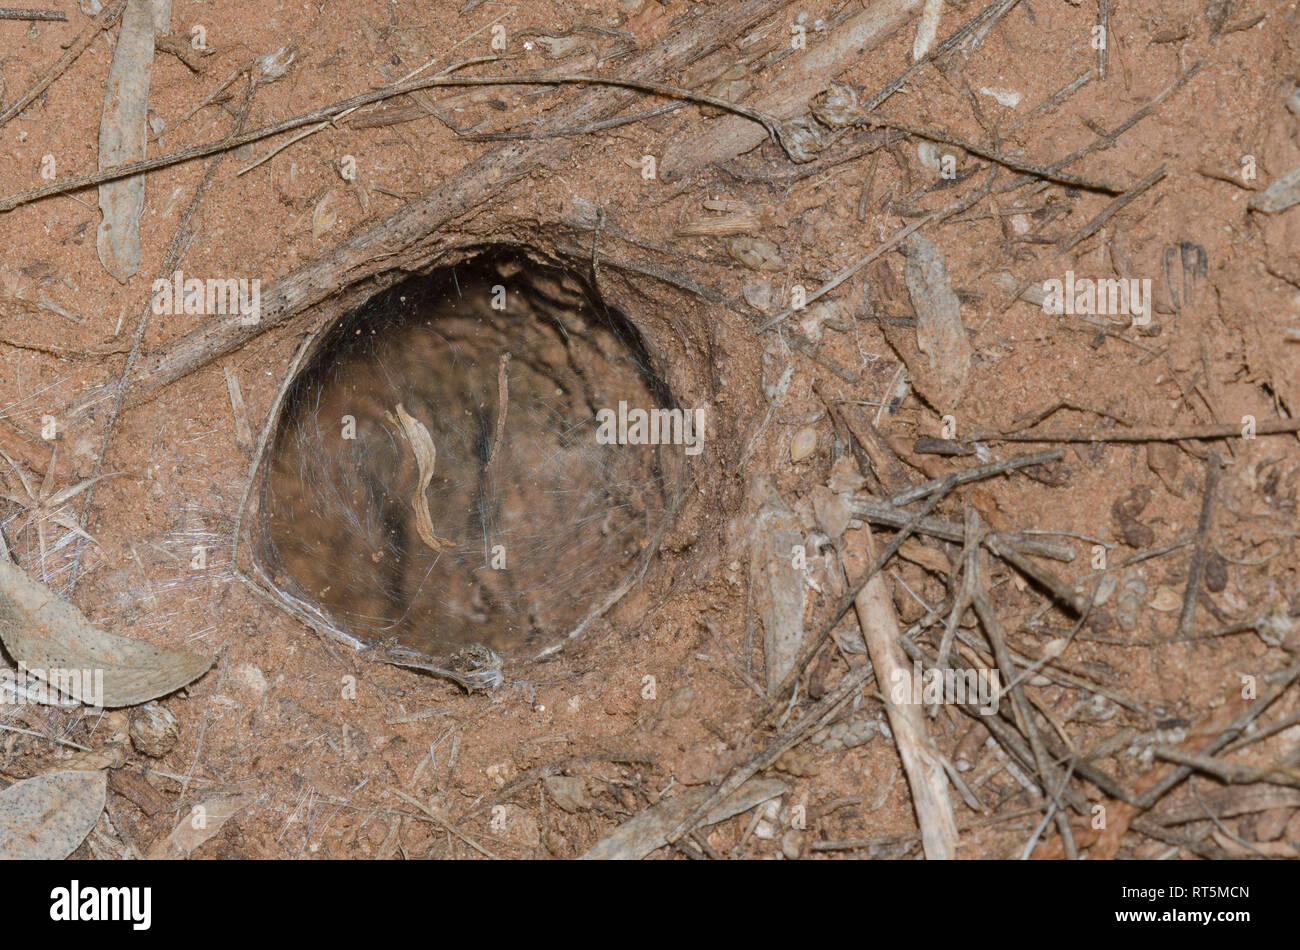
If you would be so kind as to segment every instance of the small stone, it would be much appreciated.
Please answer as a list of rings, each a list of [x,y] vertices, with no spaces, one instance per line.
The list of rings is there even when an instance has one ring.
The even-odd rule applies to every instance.
[[[130,714],[129,733],[133,746],[142,754],[156,758],[164,757],[176,744],[179,734],[177,717],[166,707],[155,701],[146,703],[133,709]]]
[[[1204,583],[1207,590],[1214,593],[1222,592],[1226,588],[1228,579],[1228,562],[1216,552],[1212,552],[1207,556],[1204,566]]]
[[[1162,586],[1157,589],[1155,596],[1149,605],[1152,609],[1163,612],[1173,612],[1181,609],[1183,599],[1179,592],[1168,586]]]
[[[803,836],[799,831],[791,829],[782,836],[781,845],[782,852],[785,858],[789,860],[796,860],[800,858],[802,841]]]
[[[760,812],[761,816],[755,826],[754,836],[760,839],[769,840],[775,838],[778,828],[780,806],[778,800],[772,799],[763,805]]]

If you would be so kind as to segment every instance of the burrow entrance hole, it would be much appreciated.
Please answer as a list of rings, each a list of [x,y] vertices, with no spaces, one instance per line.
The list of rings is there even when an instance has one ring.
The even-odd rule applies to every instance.
[[[638,571],[667,512],[682,462],[680,446],[601,444],[596,413],[620,406],[673,409],[673,395],[655,372],[642,335],[622,313],[604,304],[580,274],[513,247],[495,245],[454,266],[405,279],[341,318],[323,334],[288,388],[262,466],[259,542],[253,547],[264,577],[277,589],[358,643],[394,642],[437,657],[476,643],[509,655],[526,655],[562,638]],[[421,492],[421,452],[432,475]]]

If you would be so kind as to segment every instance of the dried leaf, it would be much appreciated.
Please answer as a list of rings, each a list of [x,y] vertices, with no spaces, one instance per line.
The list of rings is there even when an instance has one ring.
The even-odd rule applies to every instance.
[[[558,807],[569,813],[574,813],[592,808],[593,802],[587,790],[585,779],[579,776],[570,776],[555,775],[546,777],[543,781],[547,791]]]
[[[107,775],[102,771],[68,771],[50,773],[21,781],[0,792],[0,860],[30,859],[63,860],[76,849],[94,827],[105,806]]]
[[[146,158],[148,98],[154,52],[155,0],[128,0],[122,18],[106,88],[99,138],[98,168],[102,169]],[[123,283],[138,271],[140,259],[139,222],[144,207],[145,175],[136,175],[99,186],[99,201],[102,217],[97,234],[97,249],[102,264],[114,278]]]
[[[440,552],[443,547],[455,547],[454,542],[438,537],[434,530],[425,493],[434,473],[436,460],[436,448],[426,427],[407,413],[402,405],[397,404],[396,412],[415,457],[418,469],[417,488],[412,503],[416,518],[417,532],[426,545],[436,552]]]
[[[314,239],[319,239],[331,230],[337,221],[337,213],[328,205],[333,197],[333,191],[327,191],[314,206],[312,216],[312,235]]]
[[[1183,490],[1178,478],[1181,458],[1181,451],[1175,444],[1163,442],[1151,442],[1146,445],[1146,458],[1148,467],[1158,476],[1170,492],[1181,497]]]
[[[89,624],[78,609],[11,564],[0,561],[0,640],[9,654],[35,674],[45,671],[102,671],[102,697],[84,694],[88,687],[92,689],[99,677],[61,676],[52,683],[78,701],[93,705],[98,698],[106,708],[136,705],[169,694],[198,678],[210,668],[212,660],[197,654],[167,649],[107,633]]]
[[[182,859],[189,856],[194,850],[217,834],[229,819],[248,804],[250,795],[232,795],[213,798],[196,805],[167,837],[156,843],[147,856],[152,860]]]
[[[927,55],[934,43],[936,37],[941,14],[944,5],[943,0],[926,0],[919,24],[913,47],[912,56],[914,63]]]
[[[751,533],[751,576],[757,613],[762,623],[768,684],[770,688],[779,684],[793,667],[804,642],[805,579],[802,572],[793,566],[792,549],[804,541],[799,521],[769,481],[761,477],[755,484],[754,491],[758,504]]]
[[[905,244],[906,259],[905,278],[912,305],[917,315],[916,346],[928,359],[929,381],[921,380],[926,374],[917,372],[917,367],[909,366],[920,388],[930,383],[941,409],[951,408],[959,402],[966,386],[972,362],[973,352],[962,321],[959,301],[951,286],[944,258],[933,243],[919,235],[913,235]]]
[[[583,860],[640,860],[665,845],[672,830],[714,792],[711,787],[687,789],[647,809],[628,821],[597,843],[583,856]],[[785,794],[790,788],[781,779],[755,779],[749,780],[707,814],[701,824],[707,826],[744,812],[768,800]]]
[[[1281,178],[1276,180],[1266,189],[1250,200],[1249,207],[1266,213],[1276,213],[1287,209],[1300,202],[1300,168],[1296,168]]]

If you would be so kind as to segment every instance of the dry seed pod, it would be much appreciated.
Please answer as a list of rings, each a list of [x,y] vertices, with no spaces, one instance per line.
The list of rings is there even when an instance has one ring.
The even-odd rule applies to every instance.
[[[776,244],[766,239],[743,236],[734,239],[727,244],[728,254],[735,260],[745,266],[755,270],[778,271],[785,267]]]
[[[813,161],[824,146],[820,127],[808,117],[802,116],[779,123],[776,129],[778,141],[791,160],[797,163],[807,163]]]
[[[178,720],[170,710],[156,701],[151,701],[133,709],[130,714],[129,733],[133,745],[140,753],[156,758],[164,756],[173,748],[178,738]]]
[[[814,117],[824,125],[830,128],[841,128],[854,124],[858,119],[861,113],[856,92],[850,85],[836,82],[813,99],[811,107]]]

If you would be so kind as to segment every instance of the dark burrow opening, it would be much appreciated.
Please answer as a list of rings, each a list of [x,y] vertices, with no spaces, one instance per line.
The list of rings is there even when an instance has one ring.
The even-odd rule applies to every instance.
[[[572,632],[645,566],[668,513],[683,465],[681,445],[603,444],[596,413],[619,406],[673,409],[673,396],[655,370],[643,335],[622,313],[605,305],[582,276],[522,249],[498,244],[458,264],[404,280],[372,298],[324,332],[289,387],[261,469],[260,537],[254,548],[261,572],[277,591],[355,642],[404,646],[438,658],[478,643],[504,654],[531,654]]]

